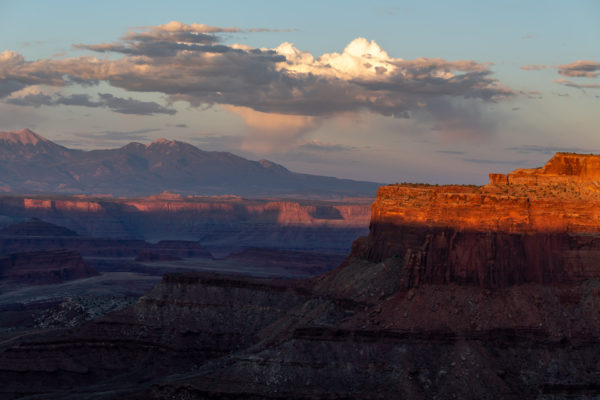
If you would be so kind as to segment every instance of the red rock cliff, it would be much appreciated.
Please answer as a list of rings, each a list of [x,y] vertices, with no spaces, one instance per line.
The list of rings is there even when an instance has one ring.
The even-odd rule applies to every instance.
[[[393,256],[404,263],[405,284],[410,287],[426,283],[448,283],[475,284],[491,288],[529,282],[542,283],[560,283],[600,277],[600,191],[600,156],[558,153],[542,168],[516,171],[507,175],[491,174],[491,184],[482,187],[468,186],[393,185],[381,187],[372,208],[370,232],[365,245],[355,247],[361,256],[377,262]]]

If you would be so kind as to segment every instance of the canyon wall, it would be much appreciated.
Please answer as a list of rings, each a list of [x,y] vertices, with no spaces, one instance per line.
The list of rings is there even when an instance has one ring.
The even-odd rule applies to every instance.
[[[48,251],[37,251],[17,253],[0,257],[0,284],[15,284],[28,285],[61,283],[69,280],[85,278],[98,275],[98,272],[84,262],[82,258],[77,252],[66,250],[52,250]]]
[[[600,178],[599,157],[558,154],[543,168],[516,171],[503,177],[499,174],[491,174],[489,185],[481,187],[462,186],[398,185],[382,186],[372,207],[371,229],[368,238],[356,255],[377,263],[391,257],[399,258],[405,265],[403,272],[407,288],[425,283],[447,283],[474,284],[489,288],[500,287],[530,282],[541,283],[562,283],[600,278],[600,271],[595,262],[600,256],[600,193],[597,189],[595,177]]]
[[[199,241],[218,252],[221,248],[227,253],[249,247],[264,247],[335,252],[343,254],[347,252],[353,239],[367,232],[370,214],[369,199],[358,199],[354,202],[254,200],[231,196],[200,197],[192,196],[185,197],[166,193],[159,196],[131,199],[120,199],[85,197],[29,196],[0,196],[0,223],[8,224],[34,217],[66,227],[84,236],[126,239],[142,239],[151,241],[168,240],[188,240]]]

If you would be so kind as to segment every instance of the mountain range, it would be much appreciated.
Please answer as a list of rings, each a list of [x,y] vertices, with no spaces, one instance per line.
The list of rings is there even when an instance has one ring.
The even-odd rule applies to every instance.
[[[291,197],[296,196],[320,198],[359,197],[374,197],[379,183],[374,183],[291,172],[283,166],[267,160],[252,161],[228,152],[204,151],[188,143],[163,139],[159,139],[147,145],[133,142],[120,148],[86,151],[68,148],[57,144],[25,128],[25,130],[15,132],[0,132],[0,192],[21,193],[107,194],[118,196],[145,196],[166,191],[189,195],[219,195],[232,194],[250,197]]]

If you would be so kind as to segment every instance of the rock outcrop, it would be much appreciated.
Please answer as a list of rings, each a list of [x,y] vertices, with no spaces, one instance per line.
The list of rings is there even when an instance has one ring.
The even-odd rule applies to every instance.
[[[50,237],[54,238],[78,236],[76,232],[67,228],[43,221],[37,218],[31,218],[30,220],[12,225],[10,225],[0,230],[0,237],[4,236],[7,237]]]
[[[490,174],[490,185],[482,187],[459,186],[393,185],[380,188],[372,209],[371,230],[360,255],[373,262],[379,262],[391,257],[401,258],[405,264],[403,272],[407,288],[427,283],[442,284],[451,283],[479,285],[486,288],[504,287],[524,283],[558,284],[600,278],[600,270],[593,261],[600,259],[600,182],[593,177],[600,178],[600,157],[558,153],[542,168],[516,171],[505,176]]]
[[[6,256],[0,257],[0,282],[5,283],[30,285],[33,284],[53,284],[75,279],[87,278],[99,274],[94,269],[86,264],[79,254],[73,251],[65,250],[53,250],[49,251],[40,251],[17,253]]]
[[[161,284],[132,307],[45,339],[20,343],[0,353],[0,381],[9,383],[0,388],[6,396],[52,399],[95,398],[159,399],[170,398],[193,399],[385,399],[396,398],[419,399],[560,399],[600,397],[600,230],[595,218],[597,206],[594,180],[567,179],[556,173],[558,181],[537,180],[535,185],[497,177],[486,187],[395,185],[381,188],[373,209],[369,236],[356,240],[350,255],[337,269],[319,277],[298,281],[259,280],[240,277],[196,274],[167,275]]]

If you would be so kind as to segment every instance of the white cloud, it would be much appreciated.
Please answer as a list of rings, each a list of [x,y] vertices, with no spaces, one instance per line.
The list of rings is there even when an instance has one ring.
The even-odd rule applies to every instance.
[[[163,94],[172,102],[182,100],[195,107],[220,104],[242,117],[253,136],[253,143],[246,146],[265,147],[257,144],[263,139],[281,137],[278,143],[297,142],[304,132],[315,128],[323,118],[366,111],[385,116],[424,118],[431,121],[445,121],[447,113],[466,98],[472,101],[495,101],[514,95],[511,90],[492,77],[491,64],[467,60],[450,61],[438,58],[420,58],[409,60],[391,56],[374,41],[361,38],[353,39],[341,53],[333,52],[316,57],[286,42],[273,49],[260,49],[241,44],[233,45],[222,44],[220,34],[241,32],[239,28],[222,28],[198,24],[185,24],[175,21],[126,33],[118,42],[76,46],[93,52],[119,54],[120,58],[85,57],[28,61],[16,53],[7,51],[0,54],[0,98],[33,86],[63,87],[75,84],[89,86],[102,82],[130,92],[151,92]],[[151,114],[161,112],[171,113],[170,109],[129,98],[119,102],[126,105],[144,106],[144,113]],[[115,99],[104,99],[116,106],[110,108],[119,112],[129,111],[117,105]],[[46,104],[65,104],[38,98]]]

